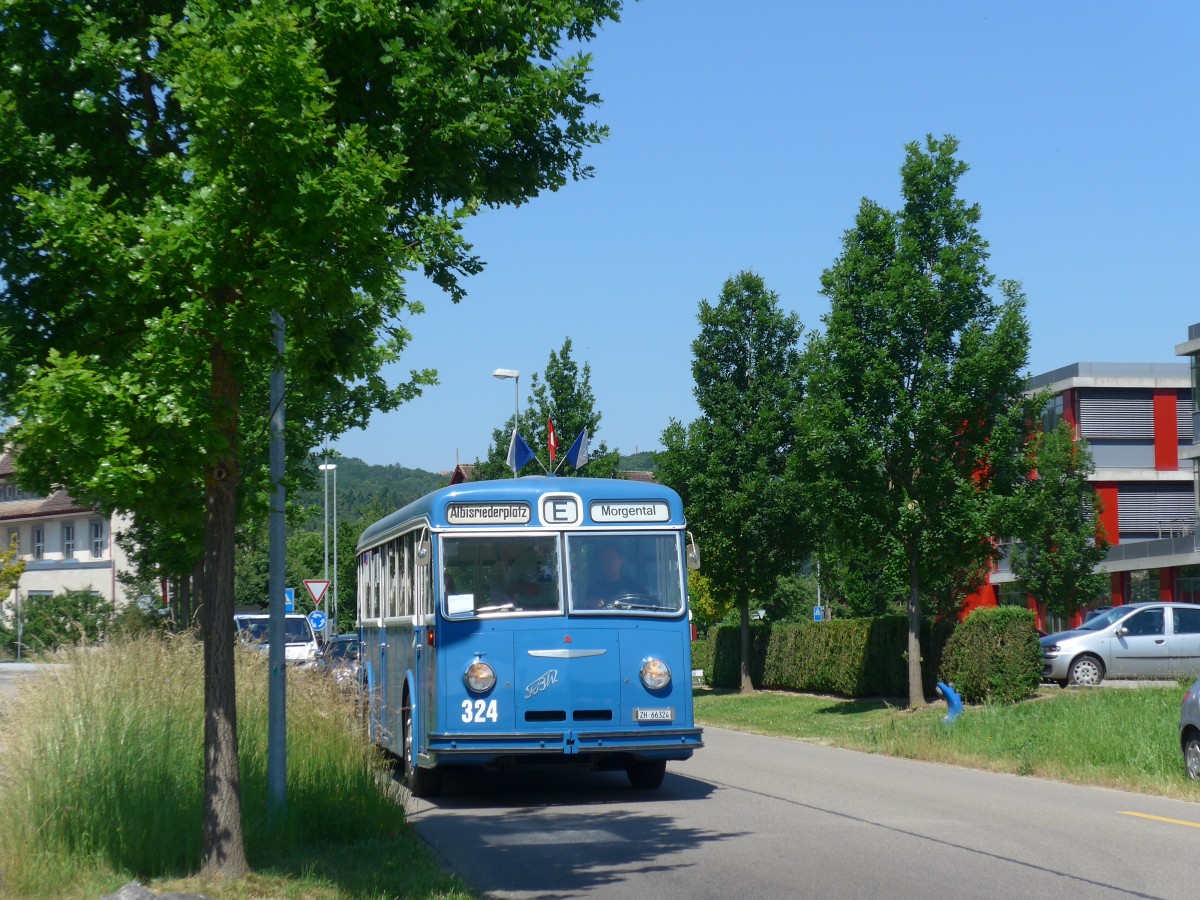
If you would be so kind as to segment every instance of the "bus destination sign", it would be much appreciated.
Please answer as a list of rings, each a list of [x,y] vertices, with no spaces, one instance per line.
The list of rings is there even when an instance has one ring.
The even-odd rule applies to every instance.
[[[529,503],[519,502],[493,502],[489,503],[451,503],[446,506],[446,519],[449,525],[492,525],[528,524],[531,519],[531,509]]]
[[[599,523],[630,522],[667,522],[670,518],[670,508],[667,502],[659,500],[649,500],[645,501],[593,501],[590,505],[590,514],[593,521]]]

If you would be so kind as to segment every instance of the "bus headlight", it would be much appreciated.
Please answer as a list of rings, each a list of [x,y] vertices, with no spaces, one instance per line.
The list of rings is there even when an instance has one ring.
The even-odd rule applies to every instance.
[[[650,657],[643,661],[640,673],[641,681],[648,689],[657,690],[664,688],[670,683],[671,677],[670,669],[665,662],[658,658]]]
[[[467,668],[464,674],[464,681],[467,688],[472,692],[482,694],[490,690],[494,685],[496,681],[495,673],[491,666],[477,657]]]

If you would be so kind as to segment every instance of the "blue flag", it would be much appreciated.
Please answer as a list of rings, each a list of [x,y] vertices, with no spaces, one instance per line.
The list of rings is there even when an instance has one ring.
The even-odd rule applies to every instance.
[[[521,468],[535,458],[534,452],[514,427],[507,458],[507,465],[512,469],[515,476]]]
[[[577,437],[565,455],[565,459],[569,463],[577,470],[588,462],[588,434],[586,426]]]

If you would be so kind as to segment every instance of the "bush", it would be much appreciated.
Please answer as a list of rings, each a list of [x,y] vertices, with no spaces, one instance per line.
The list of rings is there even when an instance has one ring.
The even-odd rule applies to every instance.
[[[699,669],[704,671],[707,677],[710,667],[708,650],[709,646],[707,640],[696,640],[691,643],[691,665],[693,670]]]
[[[953,685],[965,702],[1013,703],[1032,695],[1039,685],[1042,666],[1042,655],[1037,636],[1035,614],[1030,610],[1015,606],[976,608],[957,629],[945,646],[940,681]]]
[[[710,686],[735,689],[741,686],[741,661],[740,624],[723,624],[710,629],[708,637],[708,666],[705,670],[705,680]],[[771,634],[771,625],[762,621],[751,621],[750,626],[750,671],[752,684],[757,687],[761,685],[767,645]]]
[[[72,590],[49,596],[32,596],[23,600],[20,609],[22,628],[22,655],[49,652],[64,646],[98,642],[105,634],[114,609],[101,595],[89,590]],[[17,636],[14,608],[12,619],[5,622],[0,632],[0,641],[9,655],[15,655]]]

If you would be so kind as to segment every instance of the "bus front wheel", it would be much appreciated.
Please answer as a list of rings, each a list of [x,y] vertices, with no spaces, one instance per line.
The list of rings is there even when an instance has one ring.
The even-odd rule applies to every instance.
[[[631,786],[636,789],[647,790],[656,789],[660,787],[664,779],[666,766],[666,760],[634,760],[627,764],[626,770]]]
[[[409,696],[405,693],[403,709],[402,725],[403,729],[404,777],[405,785],[415,797],[428,798],[437,796],[441,791],[443,783],[443,772],[439,769],[422,768],[416,764],[414,749],[412,705]]]

